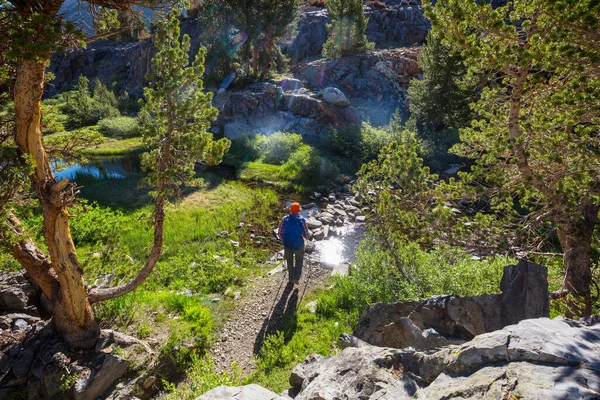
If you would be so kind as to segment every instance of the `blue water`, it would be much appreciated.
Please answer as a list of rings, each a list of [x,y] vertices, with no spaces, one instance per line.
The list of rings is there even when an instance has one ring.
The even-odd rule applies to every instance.
[[[127,155],[127,156],[104,158],[90,158],[87,163],[83,164],[78,163],[66,166],[63,163],[55,162],[51,164],[55,176],[57,180],[61,180],[65,178],[71,180],[75,179],[78,175],[85,175],[97,178],[106,179],[117,179],[124,178],[133,174],[141,173],[139,158],[135,155]]]

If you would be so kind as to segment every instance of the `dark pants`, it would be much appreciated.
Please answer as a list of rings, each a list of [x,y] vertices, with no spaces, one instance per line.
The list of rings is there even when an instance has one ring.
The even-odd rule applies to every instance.
[[[299,280],[301,276],[303,263],[304,253],[304,245],[298,249],[294,251],[284,247],[284,259],[286,260],[288,269],[289,277],[289,281],[295,280]]]

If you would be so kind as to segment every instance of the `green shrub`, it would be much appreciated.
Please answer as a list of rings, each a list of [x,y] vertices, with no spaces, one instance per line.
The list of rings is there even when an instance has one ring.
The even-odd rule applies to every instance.
[[[124,116],[103,119],[98,122],[99,128],[103,135],[110,137],[123,138],[129,138],[138,136],[141,134],[139,121],[135,118]]]
[[[318,152],[314,147],[304,144],[302,144],[291,156],[287,162],[283,166],[283,174],[290,179],[300,181],[306,181],[320,178],[319,177],[321,162],[321,158]]]
[[[95,315],[101,327],[106,328],[117,326],[122,328],[127,326],[134,321],[138,301],[136,291],[116,298],[94,304],[93,307]]]
[[[62,107],[62,111],[68,116],[68,124],[72,127],[78,127],[96,124],[101,119],[105,118],[116,117],[120,115],[117,105],[117,100],[114,94],[107,89],[99,80],[96,80],[92,96],[89,89],[89,81],[85,76],[80,76],[78,83],[73,90],[64,93],[61,97],[65,102]]]
[[[302,146],[302,136],[298,134],[278,132],[267,136],[261,134],[258,138],[258,145],[260,153],[266,163],[278,165],[284,164],[290,157],[290,156]]]
[[[362,125],[357,125],[338,128],[330,128],[323,137],[323,145],[326,151],[335,156],[348,158],[347,159],[354,160],[354,168],[356,169],[362,164],[376,158],[382,148],[391,141],[392,137],[391,133],[383,129],[375,128],[364,122]]]
[[[167,400],[192,400],[196,398],[200,395],[216,387],[224,385],[227,386],[237,386],[241,384],[241,371],[234,366],[234,371],[232,375],[226,372],[214,372],[214,362],[210,356],[206,356],[202,357],[195,353],[192,353],[190,362],[186,372],[187,379],[179,385],[168,383],[165,384],[165,390],[172,392],[167,395]]]
[[[171,321],[171,330],[169,338],[165,344],[161,349],[161,353],[166,357],[181,367],[186,365],[192,355],[196,353],[203,354],[206,352],[214,325],[214,321],[209,309],[200,304],[200,299],[196,296],[189,296],[162,292],[158,296],[149,295],[153,302],[164,300],[163,304],[167,310],[179,311],[180,319]],[[168,304],[173,301],[177,304]],[[191,343],[193,347],[188,346]],[[171,308],[175,305],[175,309]]]
[[[130,219],[117,210],[101,207],[94,203],[79,205],[70,210],[74,217],[71,220],[71,235],[76,246],[88,244],[93,245],[99,242],[104,242],[114,235],[117,227],[124,227],[130,225]]]
[[[227,154],[227,157],[232,157],[236,160],[233,161],[246,162],[250,162],[254,161],[260,157],[260,150],[258,144],[259,136],[255,134],[245,134],[234,140],[233,139],[230,148]]]
[[[473,295],[498,292],[503,269],[510,261],[500,257],[481,260],[472,260],[470,254],[447,249],[428,252],[423,250],[415,243],[407,243],[399,247],[400,251],[390,254],[373,240],[367,240],[362,243],[357,252],[357,260],[347,277],[337,279],[333,289],[323,294],[319,299],[317,305],[318,314],[328,317],[338,316],[341,310],[350,318],[350,324],[355,324],[367,305],[377,302],[390,302],[429,297],[436,294]]]

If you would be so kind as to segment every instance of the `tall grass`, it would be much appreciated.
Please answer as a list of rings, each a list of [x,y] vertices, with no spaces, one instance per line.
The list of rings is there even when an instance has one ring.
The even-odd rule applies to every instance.
[[[87,155],[98,156],[113,156],[129,154],[143,151],[144,147],[142,138],[138,137],[132,137],[134,138],[120,139],[108,138],[101,144],[91,148],[84,149],[82,152]]]

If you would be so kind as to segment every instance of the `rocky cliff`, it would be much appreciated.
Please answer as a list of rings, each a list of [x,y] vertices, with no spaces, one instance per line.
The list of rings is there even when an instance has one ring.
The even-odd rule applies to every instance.
[[[154,50],[150,39],[138,42],[122,43],[108,40],[100,40],[89,44],[87,48],[71,50],[53,57],[49,70],[56,76],[47,89],[47,95],[51,96],[76,84],[78,77],[83,74],[92,81],[97,78],[105,84],[116,83],[118,87],[140,96],[145,82],[144,77],[149,71]],[[423,9],[405,2],[401,3],[389,2],[393,4],[382,8],[366,8],[365,12],[369,18],[367,33],[368,38],[380,47],[396,47],[423,42],[430,26],[423,14]],[[324,8],[308,7],[300,12],[297,27],[293,35],[281,44],[283,51],[290,56],[295,65],[309,57],[319,56],[327,35],[326,24],[330,20]],[[202,30],[196,19],[190,19],[183,22],[181,28],[182,34],[190,34],[193,51],[199,47]]]
[[[423,10],[417,1],[412,2],[404,1],[386,1],[384,7],[365,7],[365,15],[369,18],[366,32],[368,40],[373,42],[380,48],[403,47],[423,43],[430,28],[430,24],[423,14]],[[299,14],[296,32],[292,37],[282,43],[282,51],[290,57],[291,63],[295,65],[311,57],[320,56],[323,44],[327,37],[327,30],[326,26],[331,20],[325,8],[309,7]]]
[[[219,110],[219,116],[214,129],[229,138],[234,139],[247,132],[258,132],[267,134],[278,131],[289,131],[309,135],[319,134],[330,127],[367,122],[376,125],[386,125],[396,109],[407,112],[406,92],[407,82],[420,74],[417,62],[418,48],[397,49],[376,51],[366,55],[345,57],[339,60],[320,60],[302,64],[292,70],[295,79],[285,79],[274,84],[266,83],[256,84],[241,90],[220,90],[215,96],[214,104]]]

